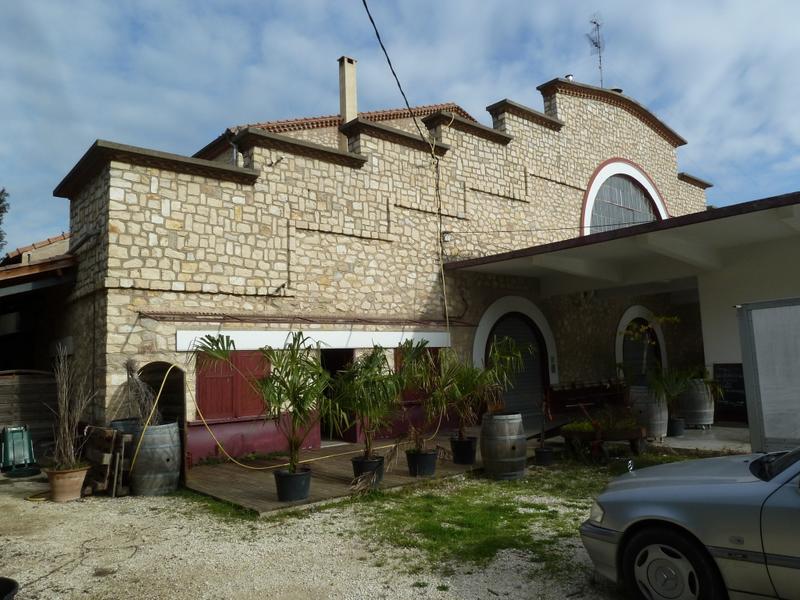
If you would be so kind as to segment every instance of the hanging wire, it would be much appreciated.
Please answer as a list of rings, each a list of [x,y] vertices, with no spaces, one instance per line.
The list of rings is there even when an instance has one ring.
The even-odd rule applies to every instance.
[[[428,137],[424,135],[419,125],[411,107],[406,94],[404,90],[385,46],[373,17],[370,11],[366,0],[361,0],[374,31],[375,35],[384,55],[391,72],[409,113],[420,135],[424,140],[429,141]]]
[[[389,68],[405,104],[407,110],[421,138],[429,143],[434,170],[434,196],[437,206],[438,224],[437,228],[438,234],[438,244],[439,266],[442,288],[444,317],[448,338],[450,335],[450,326],[445,269],[445,260],[443,234],[443,220],[442,199],[440,185],[441,176],[440,165],[440,159],[436,154],[436,139],[433,135],[426,136],[423,132],[413,111],[383,41],[375,21],[370,11],[367,0],[361,0],[377,40],[382,50]]]
[[[538,228],[534,227],[523,229],[506,229],[484,230],[458,231],[447,230],[449,234],[460,235],[482,234],[503,233],[529,233],[540,232],[563,231],[570,231],[581,230],[586,227],[582,225],[571,226],[548,228]],[[597,229],[597,232],[610,231],[616,228],[626,227],[655,222],[652,220],[646,221],[634,221],[614,223],[613,225],[589,226],[589,229]]]

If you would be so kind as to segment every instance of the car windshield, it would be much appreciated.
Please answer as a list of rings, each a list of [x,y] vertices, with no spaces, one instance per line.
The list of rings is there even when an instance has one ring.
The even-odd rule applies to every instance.
[[[770,480],[800,460],[800,447],[788,452],[779,452],[767,454],[750,463],[755,475],[764,480]]]

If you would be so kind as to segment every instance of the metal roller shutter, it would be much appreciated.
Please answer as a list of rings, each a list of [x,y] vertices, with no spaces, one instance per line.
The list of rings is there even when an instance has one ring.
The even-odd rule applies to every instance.
[[[540,340],[540,335],[534,325],[524,316],[516,314],[510,314],[502,317],[494,327],[490,339],[508,337],[512,339],[522,348],[533,347],[534,353],[523,352],[524,369],[514,377],[514,386],[503,394],[506,412],[518,412],[522,414],[525,431],[539,431],[541,418],[541,402],[546,384],[544,367],[547,363],[546,349]]]

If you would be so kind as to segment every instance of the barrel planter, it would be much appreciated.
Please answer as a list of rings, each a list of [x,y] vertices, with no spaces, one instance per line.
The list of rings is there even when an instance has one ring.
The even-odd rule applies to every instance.
[[[152,496],[166,494],[177,490],[180,474],[181,460],[181,448],[179,428],[177,422],[163,425],[149,426],[142,432],[138,431],[136,444],[141,436],[141,442],[136,460],[132,467],[130,478],[132,491],[136,495]]]
[[[499,480],[510,480],[524,478],[526,471],[527,449],[527,442],[523,426],[522,416],[518,413],[501,413],[497,414],[485,414],[482,421],[480,441],[481,454],[485,472],[489,477]]]
[[[714,399],[703,379],[693,379],[684,393],[679,396],[678,400],[679,412],[685,421],[686,426],[690,428],[706,428],[710,426],[714,423],[714,410],[715,408]]]
[[[138,418],[127,418],[123,419],[118,419],[110,421],[110,427],[124,434],[137,434],[141,428]]]
[[[667,435],[668,419],[668,410],[667,403],[662,399],[657,398],[646,386],[630,386],[630,399],[632,407],[638,423],[645,427],[646,433],[646,437],[650,439],[659,439],[663,438]]]

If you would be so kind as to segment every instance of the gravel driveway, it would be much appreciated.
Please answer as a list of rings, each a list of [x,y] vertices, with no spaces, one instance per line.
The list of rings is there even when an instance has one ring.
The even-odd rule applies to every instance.
[[[35,480],[11,480],[0,476],[0,573],[20,582],[19,598],[164,598],[177,599],[216,598],[302,600],[333,599],[403,599],[407,598],[466,599],[563,599],[616,598],[614,593],[589,581],[588,558],[582,548],[575,547],[576,568],[570,579],[557,581],[532,574],[530,559],[511,552],[501,553],[486,569],[456,568],[452,575],[443,575],[440,568],[413,572],[404,567],[415,559],[394,548],[380,547],[359,535],[358,511],[366,508],[350,505],[308,513],[306,517],[254,521],[223,519],[194,502],[179,497],[153,498],[131,497],[115,499],[94,497],[67,504],[26,501],[28,495],[47,489],[47,485]]]

